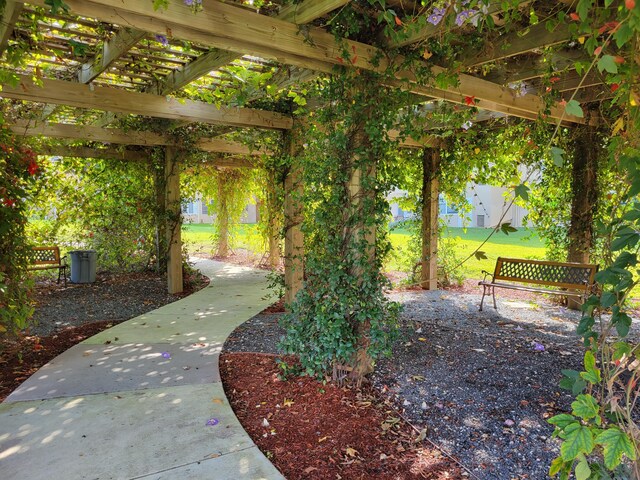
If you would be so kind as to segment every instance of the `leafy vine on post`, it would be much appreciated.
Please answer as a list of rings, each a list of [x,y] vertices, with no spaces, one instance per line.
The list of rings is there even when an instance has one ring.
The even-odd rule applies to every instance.
[[[381,273],[382,260],[389,250],[386,228],[388,204],[384,196],[390,189],[390,150],[395,143],[388,139],[385,126],[393,124],[401,95],[380,87],[379,79],[369,74],[345,71],[318,85],[317,93],[323,106],[318,111],[312,112],[301,160],[304,178],[304,205],[314,207],[305,209],[302,229],[305,236],[305,288],[299,292],[291,306],[292,311],[283,319],[286,335],[281,345],[285,352],[299,355],[302,366],[308,374],[321,376],[333,371],[333,379],[339,381],[348,376],[359,382],[373,369],[373,359],[387,351],[394,334],[399,306],[388,301],[383,294],[383,287],[388,283]]]

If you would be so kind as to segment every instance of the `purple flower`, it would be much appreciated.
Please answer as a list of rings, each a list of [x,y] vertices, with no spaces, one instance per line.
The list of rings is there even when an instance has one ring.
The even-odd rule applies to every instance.
[[[544,345],[540,344],[541,343],[534,342],[534,350],[537,352],[541,352],[545,351],[545,349]]]
[[[161,354],[163,358],[168,359],[172,358],[171,357],[170,353],[168,352],[164,352]]]
[[[473,124],[473,122],[469,121],[465,121],[461,126],[465,131],[471,128]]]
[[[465,10],[459,13],[456,17],[455,22],[457,26],[461,26],[464,22],[478,13],[476,10]]]
[[[167,38],[165,35],[157,34],[156,33],[155,38],[156,40],[164,46],[167,46],[169,43]]]
[[[192,6],[194,1],[195,0],[184,0],[184,4],[188,6]]]
[[[210,418],[206,423],[207,426],[214,426],[218,424],[219,422],[220,421],[216,418]]]
[[[446,10],[445,8],[439,8],[435,7],[432,13],[427,19],[428,22],[434,25],[436,25],[440,23],[444,17]]]

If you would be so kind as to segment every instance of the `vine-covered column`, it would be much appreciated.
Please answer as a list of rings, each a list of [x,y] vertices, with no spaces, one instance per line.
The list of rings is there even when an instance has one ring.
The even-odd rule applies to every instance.
[[[593,221],[598,199],[597,179],[598,159],[602,153],[602,145],[599,141],[598,130],[591,126],[576,127],[573,139],[572,192],[571,219],[568,234],[569,239],[568,252],[568,262],[589,263],[591,250],[593,245]]]
[[[183,292],[182,256],[181,223],[180,172],[180,161],[178,153],[174,147],[167,146],[165,152],[165,177],[166,199],[166,215],[168,220],[166,234],[166,240],[168,247],[167,279],[168,281],[168,293],[172,294]]]
[[[151,167],[153,171],[155,198],[155,235],[156,257],[156,269],[159,274],[166,270],[168,262],[167,258],[168,252],[166,237],[167,227],[166,202],[167,204],[166,193],[167,195],[165,172],[165,159],[159,156],[160,150],[157,150],[151,158]]]
[[[422,239],[421,264],[421,287],[426,290],[437,290],[437,255],[439,198],[439,178],[441,157],[438,148],[428,148],[423,151],[422,164],[423,177],[422,182],[421,235]]]
[[[298,291],[302,288],[304,276],[304,239],[301,227],[303,219],[303,198],[302,167],[300,158],[302,146],[301,136],[302,132],[302,125],[296,121],[292,130],[285,133],[285,147],[290,157],[290,163],[289,170],[285,178],[284,214],[285,234],[284,258],[285,264],[285,305],[290,305]]]
[[[281,245],[279,235],[279,227],[282,213],[278,211],[282,208],[282,204],[278,201],[277,180],[276,170],[272,169],[268,169],[267,176],[266,192],[268,213],[267,218],[268,261],[268,264],[271,269],[276,269],[280,263]]]
[[[232,180],[226,176],[219,173],[215,178],[216,183],[218,208],[216,221],[218,225],[217,255],[223,258],[229,256],[229,190],[230,186],[226,183]]]

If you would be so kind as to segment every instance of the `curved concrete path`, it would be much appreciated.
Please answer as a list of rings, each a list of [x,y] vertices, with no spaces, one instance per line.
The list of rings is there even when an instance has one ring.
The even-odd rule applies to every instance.
[[[262,454],[242,428],[229,405],[220,382],[218,359],[224,341],[234,328],[268,306],[265,274],[261,271],[197,258],[195,267],[211,278],[211,284],[193,295],[113,327],[73,347],[43,367],[0,404],[0,477],[5,480],[22,479],[70,480],[83,479],[284,479]]]

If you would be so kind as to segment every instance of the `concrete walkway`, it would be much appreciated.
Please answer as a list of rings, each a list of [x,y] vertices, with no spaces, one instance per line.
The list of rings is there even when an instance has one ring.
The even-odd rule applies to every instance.
[[[195,266],[211,279],[211,284],[196,294],[118,325],[78,344],[43,367],[0,404],[0,477],[5,480],[22,479],[70,480],[83,479],[284,479],[261,453],[240,425],[229,405],[220,382],[218,359],[224,341],[234,328],[265,308],[271,302],[264,300],[267,284],[264,272],[207,260],[198,260]]]

